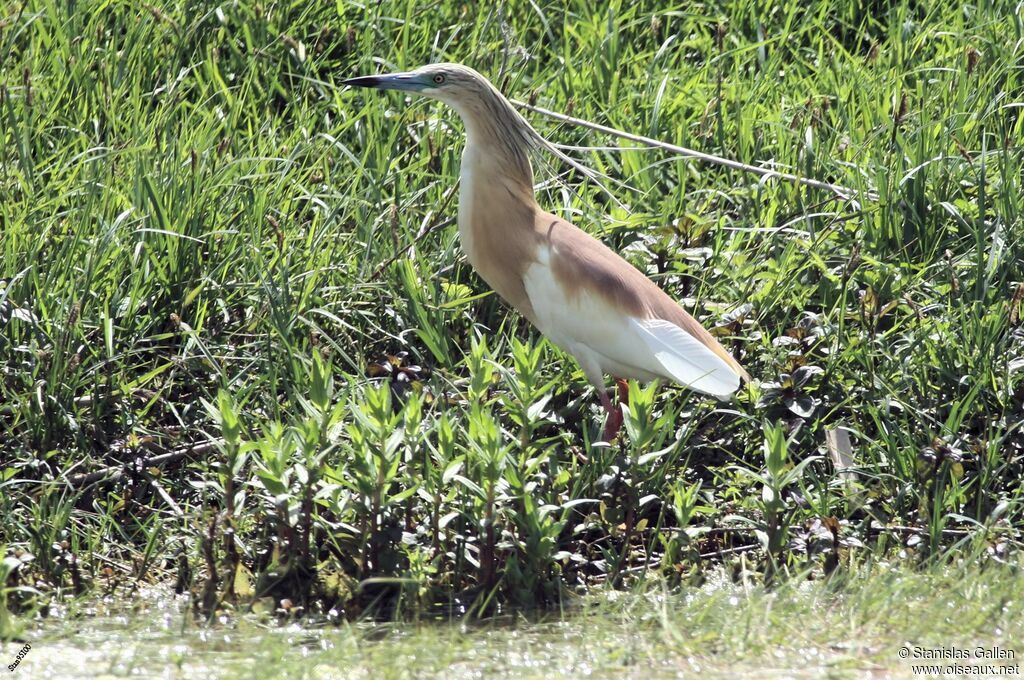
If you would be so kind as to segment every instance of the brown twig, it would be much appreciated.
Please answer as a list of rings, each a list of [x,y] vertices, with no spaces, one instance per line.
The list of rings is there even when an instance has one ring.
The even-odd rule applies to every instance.
[[[926,529],[922,528],[907,526],[870,526],[869,532],[876,535],[891,533],[906,535],[929,535],[930,531]],[[972,536],[976,532],[960,529],[944,529],[940,532],[942,536],[955,537]]]
[[[861,191],[840,185],[803,177],[789,173],[743,163],[722,157],[620,130],[557,112],[516,100],[509,100],[517,107],[563,122],[630,140],[646,146],[673,152],[680,155],[746,172],[768,177],[773,177],[830,191],[846,201],[858,196],[874,201],[879,201],[878,195],[869,191]]]
[[[699,555],[701,559],[707,559],[724,556],[730,554],[735,554],[747,552],[761,548],[760,543],[756,544],[749,544],[702,553]]]
[[[141,465],[145,467],[157,467],[162,465],[176,462],[190,455],[204,455],[215,449],[224,440],[214,440],[189,445],[173,451],[143,459]],[[72,487],[82,487],[100,483],[113,483],[121,480],[125,475],[125,468],[133,463],[126,463],[121,465],[108,467],[94,472],[71,475],[67,480]]]

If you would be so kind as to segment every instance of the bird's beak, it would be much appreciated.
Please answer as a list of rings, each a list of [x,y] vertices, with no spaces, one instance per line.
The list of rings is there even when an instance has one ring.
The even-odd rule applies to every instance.
[[[422,75],[410,73],[387,74],[374,76],[365,76],[353,78],[342,81],[342,85],[388,90],[410,91],[417,92],[429,86]]]

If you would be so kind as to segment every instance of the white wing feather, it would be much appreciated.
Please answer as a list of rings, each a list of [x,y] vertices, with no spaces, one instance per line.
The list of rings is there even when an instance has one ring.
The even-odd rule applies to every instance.
[[[659,319],[638,319],[630,316],[629,322],[666,373],[679,383],[720,398],[728,397],[740,387],[740,377],[724,360],[698,340],[671,322]]]

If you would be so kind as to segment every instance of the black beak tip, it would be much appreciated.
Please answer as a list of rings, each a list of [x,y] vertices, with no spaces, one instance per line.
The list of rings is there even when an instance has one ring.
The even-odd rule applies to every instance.
[[[375,88],[379,86],[381,79],[377,76],[362,76],[344,80],[341,84],[346,86],[353,87]]]

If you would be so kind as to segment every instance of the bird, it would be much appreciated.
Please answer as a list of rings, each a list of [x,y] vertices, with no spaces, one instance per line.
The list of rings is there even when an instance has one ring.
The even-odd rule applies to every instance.
[[[464,124],[466,140],[461,159],[457,219],[459,238],[471,267],[500,297],[534,325],[551,342],[575,358],[587,380],[595,387],[606,415],[602,441],[613,442],[624,422],[620,407],[606,391],[605,375],[610,373],[619,389],[618,402],[627,403],[629,378],[643,382],[664,379],[725,401],[750,377],[737,360],[706,329],[646,275],[592,235],[540,207],[536,199],[530,153],[545,149],[587,172],[540,135],[489,80],[468,66],[452,63],[436,63],[407,72],[362,76],[341,81],[346,86],[406,92],[438,100],[454,109]]]

